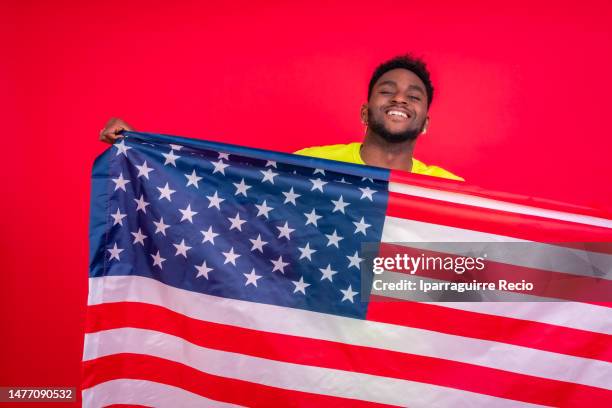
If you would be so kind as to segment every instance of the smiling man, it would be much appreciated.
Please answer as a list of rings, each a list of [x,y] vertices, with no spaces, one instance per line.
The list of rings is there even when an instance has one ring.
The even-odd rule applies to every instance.
[[[368,89],[368,100],[361,108],[361,120],[367,128],[363,142],[312,147],[299,150],[296,154],[407,171],[413,173],[458,180],[463,179],[446,170],[436,166],[428,166],[412,156],[418,136],[425,133],[429,122],[428,110],[433,98],[433,87],[424,61],[407,55],[396,57],[379,65],[373,73]],[[100,133],[100,139],[111,144],[119,137],[117,133],[122,130],[133,130],[130,125],[118,118],[112,118]]]
[[[368,89],[368,100],[361,108],[361,121],[367,127],[363,143],[356,143],[311,147],[300,150],[294,153],[303,155],[407,171],[415,173],[457,180],[463,179],[437,166],[428,166],[413,157],[413,153],[418,136],[425,133],[429,122],[428,110],[433,98],[433,88],[427,68],[422,60],[407,55],[394,58],[379,65],[373,73]]]

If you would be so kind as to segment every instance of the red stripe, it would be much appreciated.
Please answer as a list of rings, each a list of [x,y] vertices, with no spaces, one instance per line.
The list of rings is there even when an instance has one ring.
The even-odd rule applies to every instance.
[[[89,308],[92,323],[86,328],[87,332],[123,327],[134,327],[159,331],[180,337],[199,346],[292,363],[338,369],[433,384],[544,405],[583,405],[585,401],[599,401],[607,398],[612,404],[612,393],[600,388],[547,379],[464,363],[417,355],[287,335],[264,332],[192,319],[158,306],[128,302],[96,305]]]
[[[608,253],[612,253],[610,242],[612,242],[612,229],[552,219],[530,215],[519,214],[496,210],[436,200],[390,192],[387,211],[388,216],[450,226],[464,229],[490,233],[541,242],[551,242],[580,243],[585,242],[600,243],[609,243],[602,248]]]
[[[450,192],[470,195],[478,197],[502,201],[532,207],[550,210],[590,216],[608,219],[612,219],[612,213],[609,208],[605,209],[598,209],[570,204],[547,199],[526,196],[490,190],[463,182],[435,177],[425,176],[396,170],[392,170],[388,182],[405,184],[432,189]]]
[[[525,320],[454,309],[433,304],[394,300],[377,296],[372,296],[368,309],[367,319],[379,322],[418,328],[466,337],[488,340],[574,356],[612,362],[612,336],[604,334]]]
[[[501,279],[514,283],[524,282],[533,284],[533,290],[506,290],[511,292],[543,297],[587,303],[594,302],[607,302],[612,301],[612,281],[604,279],[570,274],[520,266],[484,259],[484,270],[467,270],[460,275],[451,270],[445,270],[440,263],[431,265],[432,269],[419,269],[412,275],[418,277],[424,277],[451,282],[465,282],[470,283],[474,280],[479,283],[498,283]],[[385,258],[408,257],[418,259],[434,258],[442,261],[462,259],[466,257],[447,253],[420,249],[407,246],[387,243],[382,243],[380,247],[379,256]],[[413,272],[400,269],[389,268],[388,271],[409,274]],[[379,276],[384,282],[384,274]]]
[[[269,407],[273,406],[304,407],[391,407],[387,405],[368,402],[352,399],[348,399],[283,389],[245,381],[208,374],[179,363],[148,355],[123,353],[103,357],[83,363],[85,376],[83,382],[83,388],[88,388],[107,381],[123,378],[152,381],[177,387],[213,400],[253,407]]]

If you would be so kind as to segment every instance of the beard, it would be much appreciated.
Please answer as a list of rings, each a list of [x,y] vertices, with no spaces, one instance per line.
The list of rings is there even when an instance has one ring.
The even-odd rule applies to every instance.
[[[382,138],[386,141],[393,144],[405,142],[415,140],[422,132],[424,127],[424,123],[419,129],[407,129],[401,132],[392,132],[387,129],[382,121],[377,120],[368,107],[368,126],[371,130]]]

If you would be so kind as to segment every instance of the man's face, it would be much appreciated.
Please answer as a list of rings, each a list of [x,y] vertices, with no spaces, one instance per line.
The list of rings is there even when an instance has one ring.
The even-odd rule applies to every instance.
[[[399,143],[415,139],[424,129],[428,120],[427,113],[427,98],[425,85],[417,75],[405,69],[393,69],[382,75],[374,85],[368,104],[363,106],[367,111],[366,122],[371,130],[387,141],[393,143]],[[366,112],[362,112],[363,116]]]

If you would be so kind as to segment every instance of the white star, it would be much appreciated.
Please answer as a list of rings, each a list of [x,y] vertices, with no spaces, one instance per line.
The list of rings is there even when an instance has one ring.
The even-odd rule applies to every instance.
[[[229,165],[224,163],[222,160],[220,160],[216,162],[212,162],[212,163],[214,167],[213,174],[219,172],[224,175],[225,175],[225,168],[229,167]]]
[[[219,197],[216,190],[213,196],[206,196],[209,200],[210,202],[208,208],[215,207],[219,210],[220,210],[220,203],[226,200],[225,199]]]
[[[267,161],[266,162],[265,167],[271,166],[272,167],[277,168],[277,163],[278,162],[269,160]]]
[[[277,271],[277,270],[284,274],[284,267],[290,264],[288,263],[283,262],[282,257],[283,256],[279,256],[278,260],[274,261],[275,260],[271,260],[271,261],[274,266],[272,272]]]
[[[143,234],[140,228],[139,228],[137,232],[131,232],[131,233],[134,237],[133,245],[134,244],[139,243],[144,246],[144,239],[148,237],[147,236]]]
[[[347,256],[350,262],[348,268],[355,267],[358,269],[360,268],[360,262],[364,260],[358,256],[358,251],[355,251],[355,254],[352,256]]]
[[[331,264],[327,264],[329,265],[325,268],[319,268],[319,269],[322,273],[323,274],[321,280],[327,279],[328,280],[331,282],[333,282],[333,275],[337,274],[338,272],[331,269]]]
[[[219,152],[218,153],[218,158],[220,159],[224,159],[229,160],[229,153]]]
[[[113,178],[112,180],[115,184],[115,188],[114,191],[121,189],[124,191],[126,191],[126,187],[125,189],[126,184],[130,182],[130,180],[124,179],[122,175],[122,173],[119,174],[121,175],[117,178]]]
[[[351,183],[346,181],[344,177],[342,177],[341,180],[336,181],[339,183],[347,184],[351,184]]]
[[[245,284],[245,286],[249,286],[247,285],[252,284],[256,287],[257,287],[257,280],[261,278],[263,276],[257,275],[255,272],[255,271],[254,267],[250,273],[250,274],[243,273],[247,280]]]
[[[179,209],[179,210],[182,214],[181,222],[186,220],[190,222],[191,223],[193,223],[193,216],[199,213],[197,212],[191,211],[190,204],[185,208],[187,209]]]
[[[374,183],[373,179],[372,178],[362,177],[361,181],[368,181],[372,183]]]
[[[182,239],[180,243],[181,244],[172,244],[175,246],[176,250],[176,256],[181,255],[183,255],[186,259],[187,255],[187,251],[193,247],[191,247],[186,245],[184,239]]]
[[[111,216],[114,220],[113,226],[118,224],[122,226],[123,226],[122,221],[122,219],[126,217],[128,215],[120,213],[120,211],[118,207],[117,210],[115,214],[111,214]]]
[[[208,273],[214,270],[213,268],[209,268],[206,263],[206,261],[204,261],[203,260],[202,265],[195,265],[195,267],[198,271],[198,273],[196,276],[196,278],[202,276],[208,279]]]
[[[171,195],[176,192],[176,191],[169,188],[169,184],[167,182],[163,188],[157,187],[161,194],[160,195],[159,200],[165,198],[169,201],[171,201]]]
[[[251,241],[252,245],[251,251],[258,250],[262,253],[263,253],[263,245],[267,244],[268,242],[261,240],[261,236],[259,233],[257,239],[248,239]]]
[[[236,259],[241,256],[241,255],[234,253],[234,250],[232,246],[229,252],[222,252],[222,253],[225,257],[224,265],[225,264],[230,263],[235,266],[236,266]]]
[[[295,195],[293,187],[292,187],[289,192],[282,192],[283,196],[284,194],[286,198],[285,199],[284,204],[286,204],[289,202],[290,202],[294,205],[296,205],[296,198],[300,197],[302,195],[296,194]]]
[[[322,216],[318,216],[315,211],[315,209],[312,209],[311,213],[304,213],[307,219],[307,221],[305,225],[313,224],[314,226],[318,226],[317,224],[317,220],[321,218],[322,218]]]
[[[214,233],[213,229],[212,231],[212,227],[211,225],[207,231],[202,230],[201,232],[203,235],[203,239],[202,243],[210,242],[210,243],[214,245],[214,238],[219,235],[218,233]]]
[[[183,146],[175,144],[169,144],[169,145],[173,151],[174,150],[180,151],[183,147]]]
[[[343,212],[341,213],[345,214],[344,208],[350,204],[343,201],[343,196],[341,195],[339,199],[340,200],[331,200],[334,204],[334,208],[332,212],[332,213],[338,211]]]
[[[139,199],[132,199],[137,203],[137,207],[136,211],[142,210],[144,214],[145,212],[146,214],[146,206],[150,205],[150,203],[145,201],[144,202],[144,197],[142,193]]]
[[[235,229],[239,229],[237,230],[242,231],[242,224],[246,222],[246,220],[241,220],[238,212],[234,218],[227,218],[231,223],[230,230]]]
[[[290,233],[291,233],[296,230],[288,227],[288,222],[286,221],[283,227],[276,227],[279,231],[280,232],[278,238],[285,237],[289,240],[290,238]]]
[[[327,247],[333,245],[339,248],[338,242],[343,239],[345,238],[339,236],[336,234],[336,230],[335,229],[332,235],[325,234],[328,239]]]
[[[162,264],[166,259],[160,256],[160,251],[158,250],[156,255],[151,254],[152,257],[154,261],[153,264],[153,266],[157,266],[161,269],[163,268],[162,265]]]
[[[250,185],[246,185],[243,178],[240,183],[231,183],[236,187],[236,191],[234,195],[238,195],[241,194],[245,196],[246,198],[247,194],[247,190],[251,188],[251,186]]]
[[[302,276],[299,281],[292,281],[292,282],[295,286],[293,293],[300,292],[305,295],[305,289],[310,285],[309,283],[305,283]]]
[[[117,149],[116,157],[117,156],[121,155],[119,154],[124,154],[127,158],[127,150],[131,149],[131,147],[126,146],[123,139],[118,143],[115,143],[114,145]]]
[[[169,229],[169,225],[164,224],[163,217],[161,217],[159,222],[153,221],[156,227],[156,229],[155,233],[160,233],[165,236],[166,235],[165,231],[168,227]]]
[[[298,249],[301,253],[301,255],[299,259],[307,258],[310,261],[312,261],[311,256],[314,253],[318,251],[310,248],[309,243],[308,243],[303,247],[298,247]]]
[[[319,168],[315,169],[313,172],[313,175],[319,173],[323,175],[325,175],[325,170],[321,169],[317,169]]]
[[[191,174],[184,174],[188,181],[186,185],[187,187],[191,185],[196,186],[194,187],[199,188],[198,182],[203,178],[198,176],[197,177],[195,170],[194,168]]]
[[[341,301],[342,302],[346,300],[348,300],[352,303],[354,303],[354,301],[353,297],[360,292],[354,292],[351,285],[349,285],[349,287],[345,290],[339,290],[343,293],[343,297]]]
[[[162,153],[166,160],[165,159],[164,165],[172,164],[175,168],[176,166],[176,159],[180,158],[181,157],[174,154],[174,150],[172,150],[168,153]]]
[[[324,181],[319,178],[315,179],[309,179],[309,180],[313,185],[311,189],[311,191],[315,191],[313,190],[317,189],[322,192],[323,192],[323,186],[328,183]]]
[[[119,261],[120,260],[120,256],[119,254],[125,249],[118,248],[116,243],[115,241],[113,248],[106,250],[110,253],[110,257],[109,260],[115,259]]]
[[[359,222],[353,222],[353,223],[356,227],[355,234],[359,232],[364,233],[362,234],[366,235],[366,229],[371,226],[371,225],[364,222],[364,218],[363,216]]]
[[[361,195],[360,199],[368,198],[371,201],[373,201],[373,199],[372,195],[378,191],[374,190],[373,190],[368,187],[365,188],[360,188],[358,189],[362,191],[362,197]]]
[[[136,165],[135,167],[138,169],[138,173],[137,177],[144,177],[147,179],[149,179],[149,173],[154,170],[153,168],[149,168],[146,161],[144,161],[144,163],[140,166]]]
[[[266,200],[265,199],[261,205],[255,204],[258,210],[257,216],[263,215],[264,216],[267,218],[269,218],[268,214],[271,210],[275,209],[274,208],[267,206]]]
[[[263,176],[263,178],[261,181],[262,183],[266,181],[268,181],[272,184],[274,184],[274,177],[279,175],[278,174],[278,173],[273,172],[272,169],[268,169],[265,171],[260,170],[260,174],[261,172]]]

